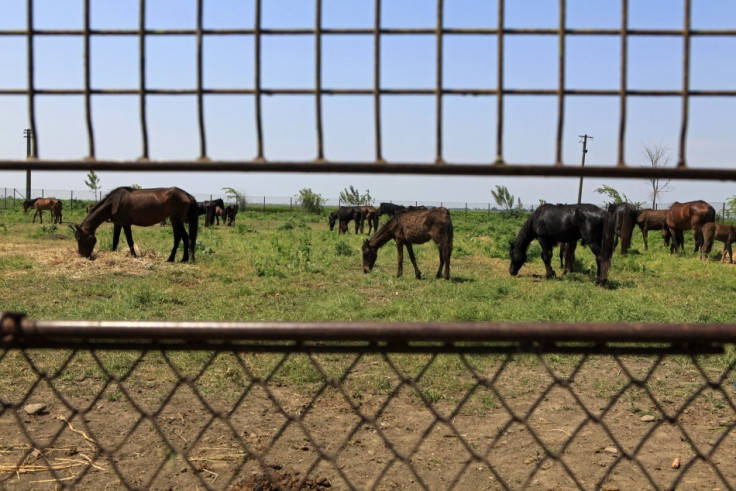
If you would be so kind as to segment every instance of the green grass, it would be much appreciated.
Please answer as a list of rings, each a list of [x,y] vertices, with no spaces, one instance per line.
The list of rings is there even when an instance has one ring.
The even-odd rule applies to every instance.
[[[104,223],[97,232],[99,257],[92,262],[78,257],[71,224],[82,222],[83,210],[64,210],[64,225],[30,224],[31,214],[0,209],[0,296],[3,310],[21,311],[36,319],[329,321],[549,321],[731,323],[736,316],[736,303],[728,300],[736,290],[733,265],[702,261],[693,253],[670,255],[655,232],[650,235],[650,251],[644,251],[640,232],[636,229],[630,256],[615,254],[606,289],[594,286],[595,259],[587,248],[578,248],[575,273],[546,280],[536,241],[529,249],[529,261],[515,278],[508,274],[508,246],[524,219],[509,219],[483,212],[454,212],[455,244],[450,281],[434,279],[439,256],[433,243],[414,247],[424,278],[416,281],[406,253],[403,278],[396,278],[396,249],[392,241],[380,250],[374,271],[363,274],[360,247],[366,235],[338,235],[328,229],[327,216],[306,215],[289,209],[274,211],[251,210],[239,214],[234,227],[200,227],[196,264],[167,263],[173,236],[170,227],[133,228],[133,237],[145,257],[130,258],[123,238],[118,253],[111,253],[112,226]],[[315,363],[330,377],[340,378],[347,366],[343,357],[291,355],[284,362],[279,355],[243,355],[238,363],[231,355],[221,354],[201,378],[202,391],[232,398],[243,388],[243,364],[257,376],[279,383],[291,382],[302,391],[319,386],[322,376]],[[471,391],[466,407],[479,415],[498,406],[496,397],[478,385],[457,356],[435,360],[421,377],[415,397],[439,404],[458,401]],[[400,381],[381,357],[375,364],[359,363],[360,377],[350,379],[345,389],[351,394],[392,392]],[[107,377],[89,356],[78,354],[58,377],[72,389],[79,378]],[[171,353],[167,359],[186,376],[196,376],[211,353]],[[100,362],[107,372],[121,378],[137,355],[99,352]],[[423,356],[392,356],[391,360],[405,377],[416,378],[427,361]],[[509,383],[509,396],[522,398],[536,395],[535,373],[529,371],[519,384]],[[621,376],[593,381],[588,386],[597,398],[621,389]],[[484,377],[494,373],[503,356],[466,357]],[[153,377],[172,378],[172,370],[157,352],[146,356]],[[577,359],[546,354],[547,367],[565,376]],[[33,378],[33,374],[21,374],[8,355],[0,365],[0,379]],[[624,401],[634,411],[646,410],[646,398],[631,390]],[[707,368],[717,373],[735,357],[732,349]],[[49,369],[59,366],[67,354],[38,356]],[[522,371],[538,365],[535,356],[513,358]],[[652,391],[689,393],[690,388],[652,385]],[[105,396],[110,402],[123,396],[113,385]],[[679,358],[668,358],[667,371],[677,373]],[[692,247],[692,235],[686,234],[687,251]],[[713,396],[707,401],[716,407],[722,403]],[[651,360],[636,361],[646,368]],[[554,267],[559,271],[559,259],[555,257]]]

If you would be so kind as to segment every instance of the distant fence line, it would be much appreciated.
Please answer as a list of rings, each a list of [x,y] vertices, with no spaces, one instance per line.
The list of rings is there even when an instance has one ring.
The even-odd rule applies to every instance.
[[[376,199],[373,203],[376,207],[381,201],[406,206],[414,206],[443,207],[453,210],[480,211],[494,212],[502,210],[495,203],[437,201]],[[32,189],[31,197],[54,197],[66,202],[72,209],[78,202],[93,202],[106,194],[110,190],[98,190],[97,195],[91,190]],[[245,195],[248,209],[260,209],[265,210],[270,207],[288,207],[292,209],[298,207],[298,196],[284,197]],[[22,201],[26,199],[24,190],[15,188],[0,188],[0,209],[16,209],[22,206]],[[221,198],[226,202],[234,200],[228,198],[228,194],[220,193],[192,193],[199,202]],[[727,202],[710,202],[720,216],[724,218],[734,218],[727,206]],[[325,207],[337,207],[345,204],[338,198],[325,198]],[[658,203],[656,209],[668,209],[673,203]],[[522,206],[524,211],[533,212],[539,205]],[[650,207],[646,204],[642,208]],[[602,203],[598,206],[605,207]]]

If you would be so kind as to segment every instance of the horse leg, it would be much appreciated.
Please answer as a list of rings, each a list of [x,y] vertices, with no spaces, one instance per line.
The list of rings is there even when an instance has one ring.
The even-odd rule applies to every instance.
[[[645,247],[645,251],[648,250],[648,241],[647,239],[648,231],[647,227],[643,227],[642,230],[643,239]]]
[[[411,243],[406,242],[406,247],[411,261],[415,271],[415,275],[416,279],[421,279],[421,273],[417,265],[417,264]]]
[[[121,226],[119,225],[114,225],[113,233],[112,250],[116,252],[119,242],[120,234],[121,230]]]
[[[553,255],[553,245],[545,241],[539,240],[542,250],[541,254],[546,270],[546,278],[548,279],[552,277],[557,276],[551,266],[551,263]]]
[[[397,259],[398,263],[397,270],[397,277],[401,277],[403,273],[403,242],[397,241],[396,240],[397,250]]]
[[[132,230],[130,225],[125,225],[127,226],[123,226],[123,229],[125,234],[126,240],[130,250],[131,254],[131,256],[136,257],[136,254],[134,248],[134,242],[132,236]]]
[[[175,262],[175,257],[180,241],[183,241],[184,246],[184,250],[183,257],[181,262],[188,262],[189,258],[189,251],[190,239],[183,224],[183,223],[173,226],[174,234],[174,245],[171,253],[169,259],[168,257],[168,262]]]
[[[444,268],[444,279],[449,280],[450,272],[450,260],[451,252],[446,244],[444,247],[442,244],[438,243],[438,246],[440,262],[439,268],[437,272],[436,277],[438,279],[442,277],[443,266]]]

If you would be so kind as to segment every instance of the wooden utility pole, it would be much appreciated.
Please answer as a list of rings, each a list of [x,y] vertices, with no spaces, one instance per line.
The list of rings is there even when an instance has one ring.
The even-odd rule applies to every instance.
[[[24,137],[27,141],[27,159],[30,159],[32,155],[32,144],[31,140],[33,139],[32,129],[24,129]],[[25,199],[28,200],[32,199],[30,193],[31,195],[31,172],[29,168],[26,172],[26,194]]]
[[[582,160],[581,167],[584,167],[585,163],[585,158],[587,151],[587,140],[589,137],[592,141],[593,137],[586,134],[584,135],[580,135],[580,138],[582,138],[583,147],[582,154]],[[581,175],[580,177],[578,194],[577,203],[580,204],[581,202],[583,183],[583,176]]]

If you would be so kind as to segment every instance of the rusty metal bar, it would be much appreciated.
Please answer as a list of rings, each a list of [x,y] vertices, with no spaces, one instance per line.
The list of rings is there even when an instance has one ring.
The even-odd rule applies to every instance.
[[[79,160],[0,160],[0,170],[76,171],[94,169],[100,171],[133,171],[138,172],[171,171],[197,172],[206,171],[249,172],[296,172],[319,173],[368,173],[422,175],[488,176],[604,177],[611,178],[659,178],[730,181],[736,180],[736,169],[724,167],[645,168],[626,166],[617,166],[614,162],[609,166],[561,166],[534,164],[512,164],[506,165],[455,163],[439,166],[433,163],[417,162],[388,163],[380,166],[375,162],[353,162],[335,161],[325,162],[303,161],[211,161],[205,164],[189,160],[156,160],[143,163],[136,161],[97,160],[92,163]]]
[[[321,0],[315,0],[315,6],[316,10],[315,17],[315,99],[316,125],[317,147],[317,161],[324,161],[323,136],[322,103],[322,64],[321,41],[322,11],[322,4]]]
[[[262,118],[261,77],[261,0],[255,0],[254,33],[254,75],[255,79],[254,83],[255,107],[256,129],[257,150],[256,161],[264,161]]]
[[[628,24],[628,0],[622,0],[621,5],[621,46],[620,79],[621,92],[619,108],[620,108],[617,165],[621,166],[625,166],[625,142],[627,115],[627,103],[628,85],[627,81],[628,73],[628,40],[627,36]]]
[[[677,167],[686,167],[686,154],[687,134],[689,115],[689,103],[688,92],[690,85],[690,40],[689,31],[691,24],[691,0],[685,0],[684,4],[685,8],[684,18],[685,22],[683,37],[683,84],[682,88],[683,92],[681,126],[679,144],[679,153]]]
[[[96,154],[95,149],[94,130],[92,122],[91,95],[91,69],[90,33],[89,35],[90,25],[90,0],[84,0],[84,24],[85,28],[84,43],[84,85],[85,112],[88,140],[88,159],[94,159]]]
[[[504,101],[503,96],[505,91],[504,88],[504,19],[505,14],[504,10],[505,4],[505,0],[499,0],[497,14],[498,18],[497,41],[497,77],[496,132],[496,153],[495,164],[503,164],[503,137],[504,115]]]
[[[443,151],[443,135],[442,135],[443,121],[443,35],[442,31],[443,27],[443,0],[437,0],[437,9],[436,40],[436,133],[436,152],[435,163],[440,164],[444,164]]]
[[[145,63],[146,57],[145,53],[146,39],[145,24],[146,4],[146,0],[140,0],[139,5],[139,105],[141,124],[141,139],[142,147],[141,160],[148,160],[149,156],[149,149],[146,106],[146,78]]]
[[[562,151],[564,128],[565,94],[564,96],[565,86],[565,61],[566,45],[564,32],[566,23],[566,4],[565,0],[559,0],[559,25],[558,48],[558,112],[557,125],[555,165],[563,165]]]
[[[384,163],[382,152],[381,123],[381,82],[380,78],[381,74],[380,69],[381,43],[381,0],[375,0],[374,9],[374,26],[373,30],[374,48],[374,85],[373,89],[374,109],[375,153],[375,158],[378,163]]]
[[[32,150],[32,158],[38,158],[38,143],[39,137],[37,131],[35,113],[35,98],[36,92],[34,79],[35,75],[34,71],[35,67],[34,52],[33,19],[33,0],[27,0],[26,6],[27,12],[27,49],[28,65],[27,69],[28,87],[26,94],[28,95],[29,124],[33,136],[31,144]],[[26,199],[30,199],[29,195]]]
[[[540,35],[559,36],[558,28],[443,28],[441,33],[452,35]],[[310,28],[270,28],[258,30],[254,28],[228,28],[226,29],[203,29],[202,34],[206,36],[267,35],[314,35],[316,31]],[[147,29],[90,29],[89,34],[95,36],[138,36],[142,34],[153,36],[196,36],[197,29]],[[0,29],[0,36],[65,36],[84,35],[86,31],[78,29]],[[682,36],[686,34],[686,30],[674,29],[645,29],[627,29],[625,34],[631,36]],[[621,36],[621,29],[608,29],[566,28],[563,34],[577,36],[598,35]],[[399,35],[436,34],[436,28],[383,28],[378,32],[383,35]],[[372,35],[376,32],[371,28],[325,28],[320,31],[325,35]],[[690,36],[717,37],[728,37],[736,35],[736,29],[693,29],[688,31]]]
[[[197,74],[196,78],[197,88],[197,102],[198,120],[200,143],[200,155],[199,160],[203,161],[207,161],[206,129],[205,131],[204,111],[203,88],[204,84],[203,79],[203,38],[202,34],[203,22],[203,0],[197,0],[197,10],[196,59],[197,67],[196,65]]]
[[[287,341],[351,341],[404,343],[408,340],[423,342],[562,342],[675,343],[736,343],[736,324],[616,323],[594,323],[590,322],[560,323],[533,322],[525,323],[503,322],[239,322],[103,321],[71,320],[31,320],[22,314],[2,312],[2,343],[30,342],[34,340],[105,339],[142,339],[194,341],[208,340],[213,341],[252,340]]]

